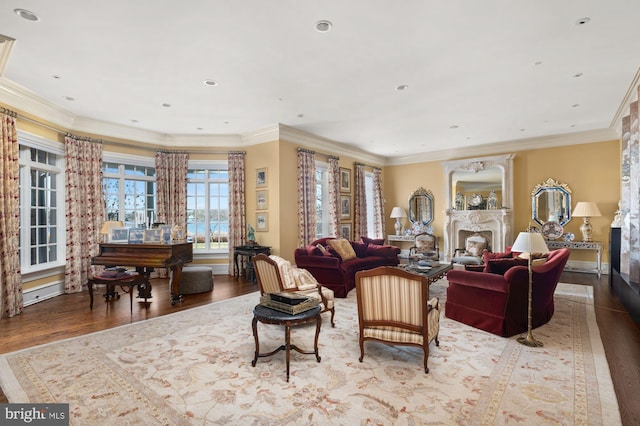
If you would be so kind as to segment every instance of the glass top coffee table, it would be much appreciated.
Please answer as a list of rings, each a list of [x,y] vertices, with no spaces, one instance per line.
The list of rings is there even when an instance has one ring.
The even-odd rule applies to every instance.
[[[429,285],[435,282],[444,277],[448,271],[452,269],[452,263],[441,263],[437,265],[429,267],[422,267],[416,264],[409,264],[399,265],[399,267],[409,272],[422,275],[426,277]]]

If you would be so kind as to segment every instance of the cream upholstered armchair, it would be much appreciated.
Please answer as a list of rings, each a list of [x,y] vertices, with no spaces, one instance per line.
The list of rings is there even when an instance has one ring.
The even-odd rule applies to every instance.
[[[484,249],[490,251],[489,242],[488,238],[478,233],[474,233],[468,237],[465,242],[465,247],[463,248],[456,249],[451,262],[464,265],[483,265],[484,261],[483,256]]]
[[[414,245],[410,249],[409,255],[422,257],[429,260],[438,260],[439,256],[438,240],[436,236],[432,234],[427,232],[423,232],[415,236],[415,240]]]
[[[334,291],[319,284],[310,272],[304,269],[294,267],[286,259],[273,255],[258,254],[252,258],[253,263],[261,295],[272,293],[287,292],[293,292],[310,297],[320,298],[321,313],[327,312],[331,312],[331,325],[335,328],[334,315],[335,317],[334,298]]]
[[[434,339],[438,347],[439,320],[440,316],[437,297],[429,300],[429,289],[426,277],[408,272],[399,268],[384,266],[368,270],[361,271],[356,274],[356,284],[359,325],[359,342],[361,353],[359,361],[362,362],[364,355],[364,340],[370,340],[377,341],[393,345],[405,345],[421,347],[424,353],[424,367],[425,373],[429,372],[427,363],[429,352],[429,343]]]

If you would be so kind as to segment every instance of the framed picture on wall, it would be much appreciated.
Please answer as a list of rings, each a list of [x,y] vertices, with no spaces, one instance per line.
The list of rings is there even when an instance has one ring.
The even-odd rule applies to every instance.
[[[351,240],[351,223],[341,223],[340,226],[340,233],[342,237]]]
[[[351,170],[347,168],[341,168],[339,169],[340,181],[340,191],[343,192],[351,192]]]
[[[256,209],[259,210],[267,210],[268,208],[268,191],[266,190],[260,190],[256,191]]]
[[[267,168],[260,168],[256,170],[256,187],[266,187],[267,185]]]
[[[255,231],[258,232],[264,232],[268,231],[268,213],[264,212],[259,212],[257,213],[256,214],[256,224]]]
[[[340,219],[345,220],[350,220],[351,218],[351,196],[347,195],[341,195],[340,198]]]

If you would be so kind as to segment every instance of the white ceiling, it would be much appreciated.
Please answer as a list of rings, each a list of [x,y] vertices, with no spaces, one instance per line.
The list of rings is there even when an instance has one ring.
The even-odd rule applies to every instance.
[[[211,0],[121,0],[99,1],[75,0],[4,0],[0,9],[0,34],[16,39],[6,62],[0,86],[0,102],[19,92],[74,117],[75,122],[98,121],[105,136],[115,127],[175,136],[246,134],[278,123],[387,158],[398,158],[439,151],[594,131],[611,131],[619,108],[635,78],[639,66],[640,0],[401,0],[243,0],[233,1]],[[14,14],[17,7],[29,10],[41,19],[33,23]],[[316,32],[315,22],[326,19],[334,25],[329,33]],[[218,86],[205,86],[205,79],[216,80]],[[576,24],[583,17],[591,20],[584,25]],[[396,91],[398,85],[408,85],[408,90]]]

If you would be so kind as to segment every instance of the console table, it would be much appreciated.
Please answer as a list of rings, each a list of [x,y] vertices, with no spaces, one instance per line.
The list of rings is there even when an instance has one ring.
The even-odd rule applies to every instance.
[[[245,270],[246,274],[245,278],[249,281],[255,282],[255,276],[254,272],[252,259],[255,255],[260,254],[270,255],[270,247],[266,246],[254,245],[246,245],[242,246],[236,246],[234,249],[234,276],[239,276],[241,272],[238,263],[238,256],[247,256],[247,264]]]
[[[546,242],[547,246],[550,250],[563,248],[567,248],[571,250],[591,250],[596,252],[596,267],[595,271],[600,278],[601,274],[601,254],[603,246],[603,242],[594,242],[572,241],[555,241],[547,240]]]

